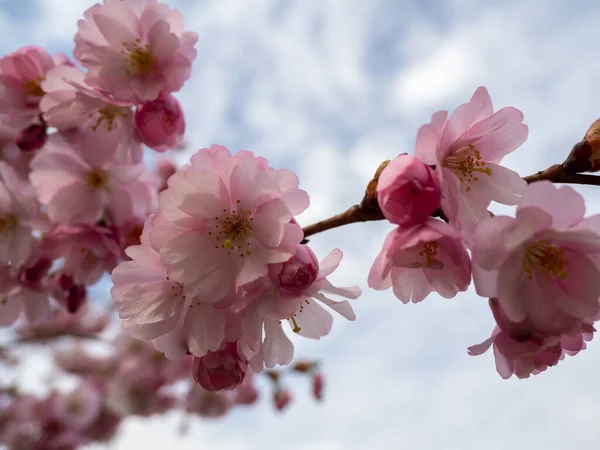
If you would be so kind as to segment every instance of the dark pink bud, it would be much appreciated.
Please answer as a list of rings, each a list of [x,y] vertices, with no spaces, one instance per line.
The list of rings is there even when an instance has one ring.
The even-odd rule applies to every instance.
[[[47,139],[47,125],[43,123],[39,124],[34,123],[25,128],[19,133],[15,139],[15,143],[19,149],[26,152],[38,150],[44,145]]]
[[[81,307],[85,303],[86,297],[86,290],[85,286],[81,285],[73,285],[70,289],[66,300],[66,304],[67,310],[71,313],[76,313]]]
[[[73,285],[73,280],[72,276],[67,275],[61,272],[55,274],[54,279],[56,283],[61,289],[65,291],[69,291]]]
[[[138,136],[143,143],[154,150],[162,152],[177,147],[182,140],[185,129],[185,125],[184,114],[181,105],[175,97],[171,95],[166,95],[141,105],[137,108],[135,116],[135,123]]]
[[[205,390],[213,392],[225,390],[232,390],[241,384],[244,379],[247,370],[248,362],[239,357],[236,343],[228,343],[224,350],[216,352],[209,352],[204,356],[200,358],[194,358],[193,370],[192,368],[194,380],[202,386]]]
[[[176,173],[177,168],[173,161],[164,158],[158,160],[156,164],[156,171],[159,177],[161,182],[159,188],[159,192],[167,188],[167,181],[172,175]]]
[[[34,265],[24,268],[21,272],[20,280],[22,284],[27,285],[32,287],[38,285],[49,270],[52,265],[52,260],[46,257],[40,257],[35,263]]]
[[[317,277],[319,270],[318,260],[312,250],[306,245],[299,244],[296,248],[296,252],[293,257],[282,265],[282,269],[278,276],[281,287],[293,292],[301,292],[310,287]]]
[[[273,399],[274,403],[276,409],[280,411],[288,406],[292,399],[291,393],[286,389],[280,389],[275,392]]]
[[[324,383],[323,376],[320,372],[316,372],[313,374],[312,381],[312,389],[314,397],[318,400],[322,400]]]
[[[435,171],[415,157],[405,154],[401,154],[390,162],[380,175],[377,186],[377,199],[384,216],[391,222],[402,227],[409,227],[424,222],[439,206],[441,199],[441,189],[439,179]]]

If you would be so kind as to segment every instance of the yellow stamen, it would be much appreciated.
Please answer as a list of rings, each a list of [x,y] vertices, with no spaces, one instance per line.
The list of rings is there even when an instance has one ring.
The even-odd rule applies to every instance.
[[[299,327],[296,321],[294,316],[291,316],[290,319],[292,322],[294,326],[292,330],[294,333],[298,333],[301,331],[301,327]]]
[[[549,243],[549,241],[537,241],[527,247],[524,256],[524,271],[528,274],[528,278],[532,279],[534,270],[548,278],[564,279],[568,277],[568,273],[565,269],[568,263],[564,256],[564,250]]]
[[[479,181],[479,179],[475,174],[481,173],[491,177],[492,171],[490,168],[486,167],[486,163],[482,159],[479,151],[471,144],[447,157],[444,160],[443,165],[454,172],[462,184],[465,185],[465,192],[471,191],[471,183]]]
[[[41,83],[44,79],[40,77],[28,80],[23,84],[23,92],[27,95],[32,96],[41,97],[45,95],[45,93],[41,86]]]
[[[441,269],[444,267],[443,263],[436,258],[437,254],[438,254],[437,250],[440,244],[436,241],[431,241],[423,244],[423,248],[419,253],[420,256],[424,256],[426,259],[425,265],[433,269]]]
[[[96,121],[92,128],[93,131],[96,131],[100,125],[104,124],[107,131],[112,131],[114,127],[115,120],[119,117],[128,117],[130,112],[129,108],[126,108],[115,105],[108,104],[100,108],[97,112],[99,116]],[[90,114],[89,117],[93,117],[93,114]]]
[[[136,39],[135,43],[123,43],[124,50],[121,51],[127,58],[127,66],[125,72],[128,75],[146,75],[150,73],[156,73],[158,70],[158,59],[153,54],[151,49],[148,44],[141,45],[141,39]]]
[[[108,183],[109,179],[109,174],[105,171],[101,169],[96,169],[98,170],[93,171],[88,174],[88,186],[97,189],[102,189],[106,187]]]

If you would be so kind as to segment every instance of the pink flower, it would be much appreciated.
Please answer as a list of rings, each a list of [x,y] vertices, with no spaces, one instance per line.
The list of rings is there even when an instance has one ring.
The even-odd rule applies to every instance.
[[[111,151],[115,153],[115,159],[124,164],[139,163],[142,158],[142,147],[140,142],[133,137],[134,126],[133,113],[130,103],[119,101],[107,94],[86,84],[84,72],[74,67],[68,66],[60,66],[52,69],[48,72],[42,86],[46,93],[40,102],[40,106],[45,122],[50,126],[55,127],[71,140],[79,138],[79,134],[74,131],[79,130],[83,132],[93,131],[92,135],[104,144],[104,153]]]
[[[154,176],[143,164],[123,165],[114,159],[114,154],[95,138],[92,131],[83,135],[79,148],[69,145],[57,135],[51,135],[44,151],[39,153],[32,162],[32,170],[30,178],[36,190],[41,203],[48,206],[48,216],[54,222],[62,224],[77,223],[94,224],[104,214],[118,225],[123,223],[134,216],[144,216],[153,210],[156,200],[156,188]]]
[[[74,225],[59,225],[45,235],[41,247],[54,259],[64,258],[63,273],[72,276],[74,284],[91,285],[97,282],[105,272],[110,272],[115,268],[120,257],[121,251],[117,238],[113,232],[105,227],[82,224]]]
[[[475,288],[481,296],[497,298],[506,318],[515,324],[526,320],[536,329],[549,335],[564,335],[579,327],[582,321],[592,322],[600,311],[600,269],[598,265],[600,254],[600,215],[584,219],[585,209],[583,197],[568,186],[555,187],[551,182],[541,181],[530,185],[525,192],[515,218],[496,216],[481,223],[476,232],[473,252]]]
[[[293,344],[283,331],[281,321],[286,320],[294,333],[308,338],[319,339],[331,331],[333,319],[330,313],[320,305],[324,304],[350,321],[356,320],[353,310],[348,301],[335,302],[325,294],[332,294],[351,299],[359,298],[361,291],[358,286],[343,288],[333,286],[326,277],[338,267],[343,255],[339,249],[334,249],[319,265],[319,271],[313,283],[305,287],[303,291],[285,289],[277,283],[277,275],[282,272],[279,265],[272,266],[272,272],[270,276],[245,286],[246,297],[239,304],[247,304],[238,312],[242,321],[243,333],[238,349],[250,362],[253,371],[259,373],[264,366],[271,368],[278,364],[283,365],[289,364],[293,358],[294,350]],[[301,247],[298,252],[304,257],[306,253]],[[297,283],[292,284],[297,288]]]
[[[0,60],[0,109],[4,113],[8,113],[31,118],[39,113],[38,105],[44,93],[41,84],[47,71],[56,65],[50,55],[40,47],[28,46],[20,49],[16,52],[5,57]]]
[[[255,157],[251,152],[240,152],[233,157],[225,147],[213,146],[199,152],[191,158],[192,166],[185,166],[169,179],[169,187],[160,194],[160,213],[155,216],[150,225],[150,240],[153,247],[159,251],[162,263],[167,267],[169,276],[184,286],[184,293],[188,296],[199,297],[200,303],[231,304],[239,287],[267,274],[267,265],[286,261],[292,256],[303,235],[301,227],[290,220],[309,206],[306,193],[298,189],[298,178],[290,171],[270,169],[264,159]]]
[[[185,130],[185,123],[184,114],[181,106],[177,99],[171,95],[163,95],[156,99],[138,106],[135,116],[135,122],[137,135],[141,141],[149,147],[157,151],[162,152],[171,149],[176,148],[182,140]]]
[[[194,359],[193,374],[194,380],[208,391],[215,391],[230,390],[234,389],[241,384],[244,379],[248,363],[239,357],[235,343],[228,343],[223,350],[207,353],[204,357]]]
[[[27,323],[36,324],[47,318],[50,312],[50,289],[44,278],[51,266],[51,261],[43,255],[40,255],[37,246],[26,261],[20,268],[13,278],[6,267],[0,269],[0,280],[2,284],[0,288],[0,326],[9,326],[13,324],[22,312]]]
[[[442,184],[442,197],[441,208],[453,224],[469,235],[480,221],[490,216],[486,210],[492,200],[509,206],[517,204],[526,186],[525,181],[516,173],[499,165],[501,159],[521,145],[527,139],[528,129],[526,125],[522,124],[523,114],[514,108],[506,107],[494,113],[490,97],[486,89],[480,86],[469,102],[458,107],[448,119],[446,111],[435,113],[430,124],[423,125],[418,131],[415,156],[427,164],[434,164]]]
[[[497,371],[503,379],[507,379],[514,375],[521,379],[528,378],[531,374],[536,375],[544,371],[549,367],[554,366],[567,355],[573,356],[587,347],[585,342],[591,340],[595,331],[594,327],[590,324],[584,324],[581,330],[559,336],[553,336],[542,340],[530,339],[518,341],[513,338],[505,331],[496,326],[490,338],[480,344],[469,347],[468,351],[470,355],[475,356],[485,353],[493,343],[493,348]]]
[[[75,44],[74,56],[88,71],[86,81],[91,85],[110,93],[120,100],[136,103],[155,100],[161,93],[166,94],[178,91],[191,74],[191,65],[196,56],[194,45],[198,39],[196,33],[183,31],[183,16],[177,10],[172,10],[166,5],[155,0],[150,0],[142,4],[129,1],[113,0],[105,0],[103,4],[94,5],[84,13],[85,19],[79,21]]]
[[[20,178],[11,167],[4,162],[0,162],[0,263],[11,263],[13,267],[17,268],[26,261],[31,252],[34,239],[32,230],[46,231],[48,225],[43,217],[32,186],[26,181]]]
[[[416,158],[406,154],[401,154],[390,162],[380,175],[377,186],[378,202],[385,217],[391,222],[404,228],[424,222],[440,206],[441,194],[440,183],[435,171]]]
[[[177,323],[186,302],[186,297],[183,293],[183,285],[169,278],[166,268],[162,265],[158,252],[151,247],[148,239],[149,227],[145,226],[141,239],[141,245],[129,247],[126,251],[131,260],[122,263],[114,269],[112,276],[113,286],[111,290],[111,296],[119,305],[119,316],[122,321],[123,328],[130,330],[133,337],[146,340],[150,340],[163,335],[173,329]],[[217,350],[221,344],[220,342],[211,350]]]
[[[94,385],[90,383],[84,383],[75,390],[68,394],[57,396],[53,403],[53,412],[58,420],[68,427],[76,429],[84,429],[90,426],[99,416],[103,401],[100,393]]]
[[[411,301],[417,303],[423,300],[433,291],[445,298],[453,298],[458,292],[467,290],[471,280],[471,262],[465,247],[455,229],[441,220],[431,218],[422,224],[408,229],[396,228],[386,237],[382,250],[376,258],[370,271],[368,281],[369,286],[377,290],[383,290],[393,287],[394,294],[405,304]]]

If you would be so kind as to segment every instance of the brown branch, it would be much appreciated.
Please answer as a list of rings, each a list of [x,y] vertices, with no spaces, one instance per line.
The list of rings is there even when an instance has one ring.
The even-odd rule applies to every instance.
[[[308,226],[304,228],[304,234],[305,238],[318,233],[324,231],[353,223],[371,221],[381,220],[385,219],[377,203],[376,188],[379,175],[388,162],[385,162],[378,170],[375,176],[368,185],[366,193],[360,205],[355,205],[342,213]],[[542,180],[548,180],[555,183],[587,185],[591,185],[600,186],[600,176],[576,173],[567,173],[563,164],[556,164],[544,170],[528,176],[523,179],[529,183]],[[443,211],[438,209],[432,216],[445,218]]]

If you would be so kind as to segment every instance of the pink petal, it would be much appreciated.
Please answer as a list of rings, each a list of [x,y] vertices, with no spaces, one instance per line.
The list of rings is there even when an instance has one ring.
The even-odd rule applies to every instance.
[[[570,228],[582,221],[585,214],[585,205],[583,197],[572,188],[568,186],[562,186],[558,187],[549,181],[545,180],[531,183],[523,195],[518,210],[529,206],[542,209],[551,215],[553,220],[552,224],[554,228]]]
[[[272,320],[265,320],[264,327],[265,336],[262,348],[262,352],[264,359],[265,365],[267,368],[271,368],[278,364],[281,365],[287,365],[291,363],[294,353],[294,346],[283,330],[280,322]]]
[[[339,249],[333,249],[319,264],[319,272],[317,277],[317,281],[323,279],[335,271],[342,259],[343,255],[342,251]]]

